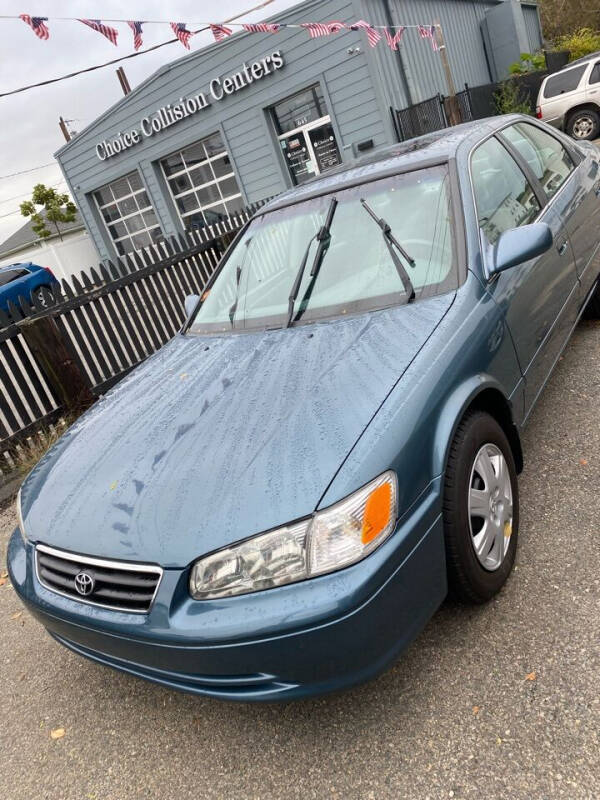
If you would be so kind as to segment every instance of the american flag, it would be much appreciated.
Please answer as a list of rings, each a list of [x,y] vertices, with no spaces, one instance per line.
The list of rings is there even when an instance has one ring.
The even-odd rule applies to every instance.
[[[435,52],[439,50],[436,35],[435,26],[431,25],[431,26],[418,25],[418,31],[420,38],[424,39],[428,38],[431,42],[432,48]]]
[[[116,46],[117,44],[118,31],[111,27],[104,25],[100,20],[86,19],[79,19],[79,21],[106,37],[110,41]]]
[[[398,50],[399,45],[401,41],[403,35],[406,29],[405,26],[399,26],[393,35],[386,27],[384,30],[384,34],[387,43],[392,50]]]
[[[261,32],[266,33],[276,33],[281,29],[281,25],[277,23],[257,23],[253,24],[242,24],[243,29],[248,32],[255,33]]]
[[[335,21],[327,23],[304,23],[300,26],[304,28],[309,32],[311,38],[315,38],[330,35],[338,32],[346,27],[344,23]]]
[[[220,24],[210,24],[210,28],[215,40],[219,42],[232,34],[232,29]]]
[[[137,52],[143,43],[142,38],[143,31],[142,30],[142,21],[128,21],[127,24],[131,29],[133,33],[133,40],[134,48]]]
[[[170,25],[175,35],[184,46],[188,49],[190,49],[189,41],[193,33],[186,28],[186,24],[181,22],[171,22]]]
[[[38,38],[45,40],[49,39],[49,31],[45,23],[48,19],[43,17],[32,17],[26,14],[21,14],[20,17],[24,22],[30,26]]]
[[[365,30],[367,36],[368,42],[371,47],[375,47],[382,37],[380,33],[367,22],[363,20],[359,20],[359,21],[351,25],[350,29],[354,30],[363,29]]]

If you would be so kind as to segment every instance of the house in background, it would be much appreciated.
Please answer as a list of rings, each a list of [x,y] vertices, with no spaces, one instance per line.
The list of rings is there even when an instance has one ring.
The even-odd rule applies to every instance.
[[[21,262],[31,262],[51,269],[57,279],[67,279],[84,269],[97,265],[99,259],[97,251],[78,214],[73,223],[58,223],[60,235],[55,230],[54,223],[48,223],[48,229],[52,231],[51,236],[42,240],[33,230],[31,218],[19,229],[0,244],[0,266]]]

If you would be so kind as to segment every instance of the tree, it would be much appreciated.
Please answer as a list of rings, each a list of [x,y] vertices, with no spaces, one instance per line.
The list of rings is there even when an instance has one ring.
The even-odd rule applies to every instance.
[[[541,0],[540,7],[543,31],[546,38],[552,40],[559,36],[569,34],[580,27],[588,27],[594,29],[600,28],[600,8],[597,3],[590,3],[590,0]]]
[[[62,235],[57,223],[67,223],[75,221],[77,210],[75,205],[67,194],[58,193],[55,189],[40,183],[34,186],[32,199],[19,204],[22,216],[32,218],[32,229],[42,239],[50,237],[52,233],[47,227],[46,222],[53,223],[58,235],[62,242]],[[38,210],[38,206],[43,207]]]

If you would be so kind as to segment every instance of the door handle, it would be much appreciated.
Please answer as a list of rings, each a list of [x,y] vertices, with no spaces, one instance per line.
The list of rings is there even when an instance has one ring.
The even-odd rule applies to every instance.
[[[558,253],[561,257],[566,252],[568,245],[567,240],[564,240],[557,248]]]

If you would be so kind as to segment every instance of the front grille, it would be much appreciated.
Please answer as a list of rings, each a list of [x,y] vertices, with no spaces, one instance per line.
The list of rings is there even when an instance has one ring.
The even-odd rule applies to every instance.
[[[82,602],[128,612],[145,613],[150,609],[162,575],[162,570],[156,566],[125,563],[76,555],[42,545],[36,545],[36,571],[39,582],[48,589]]]

